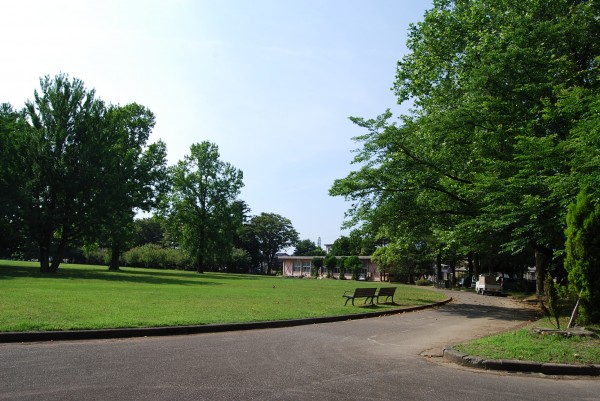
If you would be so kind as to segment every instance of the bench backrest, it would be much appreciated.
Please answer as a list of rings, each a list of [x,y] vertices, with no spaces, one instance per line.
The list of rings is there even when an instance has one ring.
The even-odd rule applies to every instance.
[[[377,289],[375,288],[356,288],[354,293],[354,297],[374,297]]]
[[[380,288],[378,295],[381,296],[392,296],[395,294],[396,288],[397,287],[382,287],[384,288]]]

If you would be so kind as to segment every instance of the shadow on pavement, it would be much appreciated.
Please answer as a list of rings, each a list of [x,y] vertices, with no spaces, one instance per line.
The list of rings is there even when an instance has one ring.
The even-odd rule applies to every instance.
[[[481,303],[451,302],[440,308],[440,312],[451,314],[473,319],[485,318],[508,321],[520,320],[518,321],[536,320],[542,316],[540,312],[533,308],[524,306],[520,309],[516,303],[514,307],[508,306],[492,305]]]

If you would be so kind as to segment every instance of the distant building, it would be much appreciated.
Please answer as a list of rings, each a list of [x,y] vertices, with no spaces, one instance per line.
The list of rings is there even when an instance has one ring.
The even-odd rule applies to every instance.
[[[278,258],[282,265],[282,275],[290,277],[307,277],[311,276],[312,264],[312,260],[315,256],[279,256]],[[359,258],[363,264],[361,274],[366,280],[373,281],[381,281],[381,277],[377,263],[373,262],[370,256],[359,256]],[[325,277],[327,273],[325,266],[323,266],[318,276]],[[333,273],[334,277],[339,278],[340,274],[340,268],[336,267]],[[345,277],[350,279],[352,275],[350,272],[346,272]]]

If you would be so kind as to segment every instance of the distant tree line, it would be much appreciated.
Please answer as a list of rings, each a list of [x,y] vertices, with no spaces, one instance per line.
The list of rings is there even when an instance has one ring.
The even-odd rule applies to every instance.
[[[275,257],[279,250],[296,245],[299,237],[288,218],[270,212],[250,217],[248,204],[238,198],[243,182],[243,173],[229,163],[221,161],[217,145],[206,141],[191,145],[189,154],[173,166],[166,165],[167,148],[163,141],[148,142],[156,119],[148,108],[134,103],[117,107],[101,100],[78,79],[60,74],[41,78],[39,90],[35,90],[33,99],[19,110],[8,104],[0,104],[0,258],[39,259],[41,273],[55,273],[63,260],[103,263],[116,270],[121,264],[165,268],[193,268],[200,272],[211,270],[250,272],[258,270],[269,273],[275,266]],[[151,212],[153,217],[135,218],[141,212]]]

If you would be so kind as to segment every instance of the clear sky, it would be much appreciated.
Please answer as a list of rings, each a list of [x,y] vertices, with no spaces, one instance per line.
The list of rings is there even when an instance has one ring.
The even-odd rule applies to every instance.
[[[152,110],[157,122],[150,141],[161,139],[167,143],[169,164],[174,164],[188,153],[191,144],[207,140],[218,144],[222,159],[243,170],[245,186],[240,197],[250,206],[253,215],[263,212],[277,213],[290,219],[302,238],[329,244],[346,232],[340,229],[348,204],[341,198],[331,198],[327,193],[335,179],[345,177],[352,169],[353,150],[358,146],[351,139],[364,131],[350,122],[349,116],[373,118],[390,108],[397,114],[407,109],[398,105],[390,89],[394,81],[396,62],[404,55],[409,23],[420,21],[432,2],[428,0],[178,0],[0,0],[0,36],[3,40],[0,61],[0,100],[20,109],[39,86],[39,77],[63,72],[80,79],[102,99],[113,104],[140,103]]]

